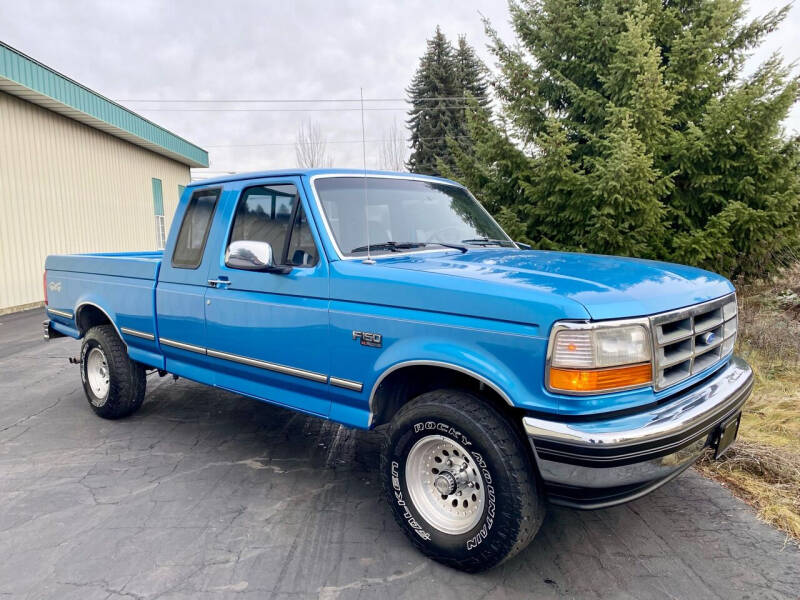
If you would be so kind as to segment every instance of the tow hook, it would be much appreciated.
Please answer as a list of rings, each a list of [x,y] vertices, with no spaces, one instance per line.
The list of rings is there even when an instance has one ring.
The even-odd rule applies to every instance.
[[[69,357],[69,363],[72,364],[76,365],[80,364],[80,358],[78,357]]]

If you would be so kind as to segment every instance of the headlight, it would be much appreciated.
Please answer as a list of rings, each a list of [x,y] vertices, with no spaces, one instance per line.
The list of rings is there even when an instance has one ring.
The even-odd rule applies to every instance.
[[[557,392],[578,394],[601,393],[647,385],[652,383],[651,346],[649,330],[645,324],[563,324],[556,324],[551,335],[548,370],[548,388]]]

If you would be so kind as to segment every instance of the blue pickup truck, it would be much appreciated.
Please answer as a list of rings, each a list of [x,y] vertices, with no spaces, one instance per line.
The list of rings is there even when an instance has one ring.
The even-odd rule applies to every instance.
[[[416,547],[435,560],[471,572],[495,566],[526,546],[540,527],[546,502],[587,509],[607,507],[640,497],[680,474],[707,449],[719,456],[736,438],[742,407],[752,388],[752,369],[732,354],[737,330],[737,305],[733,285],[723,277],[696,268],[629,258],[533,250],[512,240],[463,186],[448,180],[407,174],[340,170],[297,170],[234,175],[191,184],[182,195],[164,252],[48,256],[44,282],[48,316],[44,337],[68,336],[83,340],[79,368],[90,408],[108,420],[129,416],[143,404],[148,370],[183,377],[358,428],[386,427],[380,472],[394,517]]]

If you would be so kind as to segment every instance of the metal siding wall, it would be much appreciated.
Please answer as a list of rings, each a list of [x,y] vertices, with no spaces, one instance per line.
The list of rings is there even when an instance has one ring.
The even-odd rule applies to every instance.
[[[164,184],[163,200],[167,231],[178,201],[178,187],[190,181],[189,167],[7,94],[0,92],[0,271],[3,275],[0,285],[0,309],[43,301],[42,276],[44,260],[48,254],[67,253],[155,250],[156,240],[153,207],[153,178],[159,178]]]

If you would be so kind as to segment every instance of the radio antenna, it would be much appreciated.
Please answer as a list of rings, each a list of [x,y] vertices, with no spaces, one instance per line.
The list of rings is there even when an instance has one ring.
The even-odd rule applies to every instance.
[[[362,150],[363,172],[363,189],[364,195],[365,221],[367,248],[367,258],[362,262],[365,264],[376,264],[371,258],[370,234],[368,204],[367,179],[366,156],[365,125],[363,91],[363,86],[360,90],[361,119],[362,131]]]

